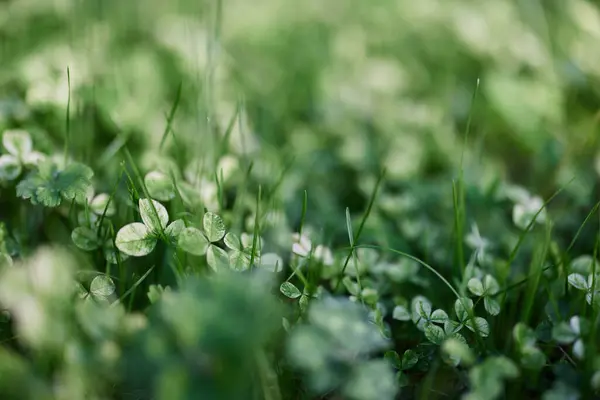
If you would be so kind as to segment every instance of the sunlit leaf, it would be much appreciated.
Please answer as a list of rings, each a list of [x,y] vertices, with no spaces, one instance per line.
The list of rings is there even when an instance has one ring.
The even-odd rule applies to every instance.
[[[573,273],[568,276],[568,282],[569,284],[577,289],[585,291],[588,290],[588,286],[586,278],[582,275],[578,273]]]
[[[226,234],[224,238],[224,242],[227,247],[232,250],[241,250],[242,245],[240,239],[233,233],[230,232]]]
[[[114,293],[116,288],[114,283],[112,279],[105,275],[97,275],[92,281],[90,285],[90,292],[93,296],[98,297],[109,297]]]
[[[144,178],[144,182],[151,197],[156,199],[160,201],[167,201],[172,200],[175,196],[175,187],[170,177],[167,175],[159,171],[150,171]]]
[[[424,326],[424,332],[427,339],[431,342],[438,345],[442,344],[443,340],[445,339],[445,335],[444,330],[440,327],[431,323],[426,323]]]
[[[238,250],[233,250],[229,256],[230,264],[231,268],[238,271],[244,271],[248,269],[250,265],[250,257],[245,252]]]
[[[151,235],[150,231],[145,224],[139,223],[131,223],[121,228],[116,235],[115,244],[120,251],[128,255],[136,257],[144,256],[152,252],[156,245],[157,239]]]
[[[165,207],[157,201],[148,199],[139,199],[139,209],[141,218],[150,231],[154,233],[158,233],[166,228],[169,218],[168,213]]]
[[[208,249],[206,253],[206,257],[208,265],[215,271],[219,272],[218,271],[229,268],[229,257],[226,251],[222,249],[215,245],[209,245]]]
[[[476,278],[471,278],[468,282],[467,286],[470,292],[477,296],[483,296],[484,292],[483,284],[480,279]]]
[[[283,259],[278,255],[274,253],[266,253],[260,256],[260,267],[273,272],[279,272],[283,270]]]
[[[207,237],[210,242],[217,242],[223,238],[225,234],[226,230],[224,222],[220,216],[216,214],[211,212],[206,212],[203,218],[203,225],[204,231]]]
[[[300,291],[295,285],[290,282],[283,282],[280,286],[280,290],[282,294],[283,294],[287,297],[293,299],[295,299],[301,296],[301,292]]]
[[[178,238],[182,231],[186,228],[185,225],[184,221],[180,219],[179,219],[172,222],[167,226],[165,230],[165,234],[174,242],[172,243],[177,243]]]
[[[194,255],[199,256],[206,254],[209,245],[208,241],[202,232],[196,228],[192,227],[185,227],[180,233],[178,239],[178,247],[187,252]]]

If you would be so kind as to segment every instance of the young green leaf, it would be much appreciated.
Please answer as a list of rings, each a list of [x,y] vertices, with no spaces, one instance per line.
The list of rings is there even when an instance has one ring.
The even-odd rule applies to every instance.
[[[172,243],[177,243],[178,238],[182,231],[186,228],[185,225],[184,221],[180,219],[179,219],[172,222],[167,226],[165,230],[165,234],[174,242]]]
[[[231,268],[238,271],[244,271],[248,269],[250,265],[250,258],[245,252],[237,250],[233,250],[229,258]]]
[[[95,297],[103,297],[105,298],[111,296],[115,291],[115,285],[112,279],[105,275],[97,275],[92,281],[90,285],[90,293]]]
[[[440,327],[431,323],[426,323],[424,326],[424,332],[427,339],[431,342],[437,345],[441,345],[445,338],[445,334],[444,330]]]
[[[85,251],[92,251],[98,249],[100,245],[99,239],[96,233],[96,231],[88,227],[81,226],[76,228],[72,231],[71,236],[72,240],[77,247]]]
[[[478,332],[482,337],[487,337],[489,334],[489,326],[487,321],[483,318],[479,317],[475,317],[473,323],[473,319],[468,319],[465,324],[467,328],[474,332]]]
[[[175,198],[175,188],[173,183],[169,176],[159,171],[150,171],[144,178],[144,182],[151,197],[161,201],[169,201]]]
[[[440,309],[436,309],[430,316],[429,319],[431,322],[444,324],[443,323],[448,320],[448,316],[446,312]]]
[[[499,314],[501,310],[501,307],[499,302],[495,299],[491,297],[487,296],[485,297],[484,298],[484,306],[486,310],[490,315],[495,316]]]
[[[227,253],[222,249],[215,245],[210,245],[206,253],[206,257],[208,265],[215,271],[217,272],[221,270],[229,267],[229,257]]]
[[[470,292],[477,296],[483,296],[484,294],[484,289],[483,284],[480,279],[476,278],[471,278],[468,282],[467,286]]]
[[[407,370],[415,366],[417,363],[419,359],[417,353],[414,351],[409,349],[404,352],[402,359],[401,369],[403,370]]]
[[[224,242],[227,247],[232,250],[241,250],[242,246],[242,244],[239,238],[233,233],[230,232],[226,234],[224,238]]]
[[[178,246],[183,250],[189,253],[197,256],[201,256],[206,254],[209,244],[209,242],[201,231],[193,227],[186,227],[180,232],[178,240]]]
[[[166,228],[169,218],[168,213],[165,207],[157,201],[149,199],[139,199],[139,207],[140,215],[144,223],[153,234],[158,234]]]
[[[578,273],[573,273],[568,276],[568,282],[569,284],[577,289],[581,290],[586,291],[588,290],[588,286],[586,278],[582,275]]]
[[[203,218],[203,225],[204,231],[206,235],[210,242],[217,242],[223,238],[225,234],[226,230],[225,225],[221,217],[217,214],[210,212],[206,212]]]
[[[282,294],[291,299],[295,299],[301,296],[301,292],[300,291],[295,285],[290,282],[283,282],[280,286],[280,290]]]
[[[121,228],[118,232],[115,241],[117,248],[122,252],[128,255],[136,257],[144,256],[152,252],[156,245],[157,240],[151,233],[147,226],[141,223],[131,223]]]

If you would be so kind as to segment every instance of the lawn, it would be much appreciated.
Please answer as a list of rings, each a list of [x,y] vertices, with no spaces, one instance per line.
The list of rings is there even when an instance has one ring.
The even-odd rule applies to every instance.
[[[600,9],[593,1],[320,0],[178,0],[0,0],[0,398],[10,400],[213,399],[217,400],[566,399],[600,399]]]

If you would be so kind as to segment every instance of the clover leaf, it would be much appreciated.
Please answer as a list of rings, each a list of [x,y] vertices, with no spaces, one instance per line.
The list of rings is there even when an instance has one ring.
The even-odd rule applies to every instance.
[[[85,195],[91,183],[93,172],[88,166],[80,163],[72,163],[62,170],[59,170],[55,164],[50,161],[43,161],[38,165],[38,169],[30,172],[25,179],[20,182],[17,186],[17,196],[30,200],[32,204],[39,204],[49,207],[56,207],[60,205],[63,199],[72,200],[77,196]]]
[[[35,165],[45,158],[43,154],[33,150],[32,141],[28,132],[23,130],[6,130],[2,136],[2,143],[8,154],[0,156],[0,180],[10,181],[16,179],[21,173],[24,166],[30,166]]]
[[[444,324],[448,319],[447,313],[441,309],[433,310],[431,302],[423,296],[417,296],[411,301],[412,319],[418,329],[425,332],[426,324],[433,323]],[[430,330],[435,329],[436,328],[430,328]]]
[[[175,198],[175,186],[173,182],[169,176],[162,172],[158,171],[150,171],[144,178],[144,182],[151,197],[161,201],[169,201]]]
[[[520,322],[515,325],[513,329],[513,335],[520,358],[521,365],[525,368],[536,370],[542,369],[546,362],[546,356],[536,345],[537,340],[534,331],[526,325]]]
[[[470,292],[475,295],[483,298],[486,311],[493,316],[498,315],[500,311],[500,303],[493,297],[498,293],[500,289],[499,285],[494,277],[488,274],[484,278],[482,282],[479,278],[471,278],[468,282],[467,286]]]
[[[596,275],[594,278],[594,274],[589,274],[587,278],[583,275],[579,273],[571,273],[568,277],[568,283],[575,288],[586,293],[586,299],[587,303],[591,305],[593,304],[600,305],[600,276]]]
[[[182,230],[178,237],[178,247],[184,251],[197,256],[206,256],[207,264],[215,271],[229,267],[230,263],[230,257],[227,252],[216,245],[215,243],[224,238],[226,230],[224,222],[220,216],[214,213],[206,212],[203,218],[203,231],[194,227],[187,227]],[[232,242],[231,236],[226,242]]]
[[[563,321],[553,327],[552,332],[552,338],[556,341],[562,344],[573,344],[573,352],[577,358],[582,359],[585,352],[584,343],[582,339],[582,330],[586,330],[587,326],[587,321],[577,316],[573,316],[568,323]]]
[[[165,207],[160,203],[151,199],[139,199],[139,210],[143,223],[136,222],[126,225],[119,230],[116,236],[115,244],[120,251],[130,256],[138,257],[147,255],[153,251],[159,238],[165,239],[169,241],[175,241],[175,236],[182,232],[182,225],[183,221],[177,220],[168,225],[169,216]]]

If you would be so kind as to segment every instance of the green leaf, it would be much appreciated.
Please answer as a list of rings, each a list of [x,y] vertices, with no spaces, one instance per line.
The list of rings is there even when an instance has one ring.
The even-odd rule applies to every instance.
[[[565,322],[561,322],[554,326],[552,330],[552,338],[556,341],[562,344],[569,344],[576,340],[578,336],[569,325],[569,324]]]
[[[417,363],[419,359],[417,353],[414,351],[409,349],[404,352],[402,359],[401,369],[403,370],[407,370],[415,366]]]
[[[204,231],[207,237],[210,242],[217,242],[223,238],[225,234],[226,230],[224,222],[220,216],[216,214],[211,212],[206,212],[203,218],[203,225]]]
[[[92,281],[90,285],[90,293],[95,297],[102,297],[106,298],[112,295],[115,291],[115,285],[112,279],[105,275],[97,275]]]
[[[484,298],[484,306],[489,315],[495,316],[499,314],[501,310],[501,308],[499,302],[493,298],[487,296],[485,297]]]
[[[22,170],[21,164],[15,157],[8,155],[2,155],[0,158],[0,181],[11,181],[17,178],[21,174]]]
[[[139,199],[139,207],[140,215],[144,223],[153,234],[157,234],[161,232],[166,228],[169,218],[168,213],[165,207],[157,201],[149,199]]]
[[[150,171],[144,178],[144,182],[151,197],[161,201],[168,201],[172,200],[175,196],[175,187],[170,177],[163,173],[159,171]]]
[[[250,263],[250,258],[245,252],[238,250],[233,250],[229,258],[231,268],[237,271],[244,271],[249,269]]]
[[[460,322],[465,323],[468,318],[469,320],[469,313],[473,308],[473,302],[471,299],[464,297],[466,298],[458,299],[455,302],[455,310],[457,318]]]
[[[474,332],[478,332],[482,337],[487,337],[489,334],[489,326],[487,321],[483,318],[479,317],[475,317],[473,323],[473,319],[468,319],[465,324],[467,328]],[[477,329],[474,328],[476,327]]]
[[[165,234],[173,243],[177,243],[179,235],[180,235],[182,231],[186,228],[185,225],[184,221],[180,219],[179,219],[172,222],[167,226],[165,230]]]
[[[41,204],[47,207],[55,207],[61,204],[63,198],[68,200],[72,200],[77,196],[85,196],[87,190],[90,186],[93,172],[89,167],[79,163],[75,163],[71,164],[61,171],[50,161],[44,161],[38,166],[38,170],[30,172],[17,186],[17,196],[28,199],[34,204]]]
[[[199,256],[206,254],[209,245],[208,241],[202,232],[196,228],[192,227],[186,227],[180,232],[178,240],[178,247],[187,252],[194,255]]]
[[[71,236],[72,240],[77,247],[85,251],[92,251],[98,249],[99,245],[100,245],[98,235],[97,237],[96,231],[88,227],[81,226],[76,228],[72,231]]]
[[[436,309],[431,315],[429,319],[431,322],[444,324],[443,323],[448,320],[448,316],[446,312],[440,309]]]
[[[460,323],[448,319],[444,324],[444,330],[447,336],[450,336],[460,331],[464,325]]]
[[[118,249],[122,252],[128,255],[137,257],[144,256],[152,252],[157,242],[156,238],[152,236],[147,226],[141,223],[131,223],[121,228],[116,236],[115,243]]]
[[[229,257],[227,253],[222,249],[215,245],[210,245],[207,250],[206,257],[208,265],[215,271],[220,271],[220,270],[229,268]]]
[[[577,289],[585,291],[589,290],[588,286],[587,279],[582,275],[578,273],[573,273],[568,276],[568,282],[569,284]]]
[[[32,151],[32,142],[30,134],[26,131],[22,130],[8,130],[3,133],[2,140],[3,145],[8,152],[19,159],[22,160],[24,156]]]
[[[488,274],[484,278],[483,287],[484,285],[485,291],[485,295],[487,296],[494,295],[498,293],[500,289],[500,287],[497,281],[493,276]]]
[[[413,314],[423,319],[428,319],[431,314],[432,310],[432,306],[428,299],[422,296],[416,296],[412,302],[412,310]]]
[[[399,320],[402,321],[408,321],[412,318],[409,312],[406,308],[406,307],[399,305],[397,305],[393,310],[393,316],[392,314],[393,319]]]
[[[283,282],[280,286],[280,290],[282,294],[291,299],[295,299],[301,296],[301,292],[300,291],[295,285],[290,282]]]
[[[107,194],[103,193],[94,197],[90,203],[90,208],[94,213],[98,215],[102,215],[106,208],[106,213],[105,215],[109,217],[115,215],[116,209],[113,201],[109,202],[111,197]]]
[[[279,272],[283,270],[283,259],[278,255],[274,253],[267,253],[260,256],[260,267],[272,272]]]
[[[480,279],[476,278],[471,278],[468,282],[467,286],[470,292],[477,296],[483,296],[484,292],[484,289],[483,284]]]
[[[384,359],[386,360],[393,366],[397,369],[401,370],[402,368],[402,360],[396,351],[392,350],[387,350],[384,355]]]
[[[232,250],[241,250],[242,246],[240,239],[233,233],[230,232],[226,234],[224,238],[224,242],[227,247]]]
[[[424,328],[424,332],[427,339],[431,342],[437,345],[441,345],[444,339],[445,339],[445,335],[444,330],[440,327],[431,323],[425,323]]]

